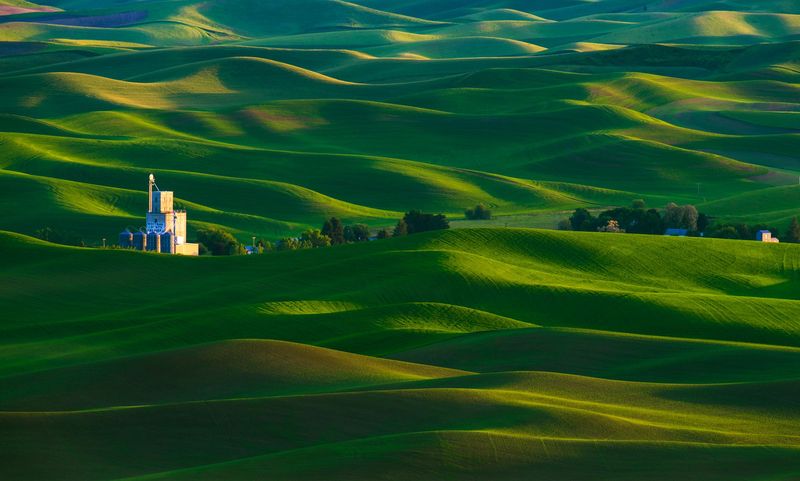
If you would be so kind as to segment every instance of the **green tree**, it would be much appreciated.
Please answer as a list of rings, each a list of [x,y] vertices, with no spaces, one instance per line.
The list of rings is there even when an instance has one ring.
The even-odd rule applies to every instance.
[[[643,234],[659,235],[664,233],[664,226],[660,213],[655,209],[648,209],[636,227],[636,232]]]
[[[199,242],[205,245],[212,255],[234,255],[240,252],[238,248],[240,244],[232,234],[222,229],[214,227],[202,229],[197,232],[197,238]]]
[[[631,207],[634,209],[640,210],[644,210],[646,207],[646,202],[642,199],[636,199],[632,201]]]
[[[353,238],[352,242],[361,242],[368,241],[370,236],[370,232],[368,226],[364,224],[356,224],[351,227],[352,236]]]
[[[594,230],[593,225],[595,220],[591,213],[587,209],[583,208],[577,208],[569,219],[571,225],[573,230],[578,231],[585,231]]]
[[[395,227],[393,231],[393,237],[399,237],[408,235],[408,227],[404,219],[400,219]]]
[[[696,208],[692,205],[679,206],[672,202],[667,205],[663,220],[666,228],[677,228],[686,229],[690,231],[698,231],[698,224],[699,214]]]
[[[281,238],[277,243],[277,250],[282,251],[297,250],[301,248],[301,243],[299,239],[291,237]]]
[[[691,205],[686,205],[682,207],[681,218],[681,227],[693,232],[698,231],[698,222],[699,214],[695,206]]]
[[[472,220],[489,220],[492,218],[492,214],[490,210],[482,204],[480,204],[472,208],[465,210],[465,218]]]
[[[380,230],[379,230],[377,234],[377,239],[385,239],[391,237],[391,234],[389,230],[390,229],[384,228]]]
[[[342,244],[345,242],[344,231],[344,227],[341,221],[337,217],[332,217],[324,222],[320,233],[330,238],[331,244]]]
[[[785,238],[786,241],[792,243],[800,243],[800,223],[798,223],[798,217],[794,216],[791,222]]]
[[[418,233],[435,230],[449,229],[449,222],[444,214],[434,214],[424,213],[417,210],[412,210],[405,214],[403,218],[407,227],[408,234]]]
[[[310,229],[302,233],[300,240],[303,247],[315,248],[324,247],[329,247],[331,244],[331,238],[328,236],[322,233],[320,229]]]
[[[349,243],[360,242],[368,241],[370,236],[369,227],[364,224],[357,224],[345,226],[344,231],[344,237],[345,241]]]
[[[711,219],[708,215],[703,213],[699,213],[697,221],[697,232],[705,232],[711,224]]]

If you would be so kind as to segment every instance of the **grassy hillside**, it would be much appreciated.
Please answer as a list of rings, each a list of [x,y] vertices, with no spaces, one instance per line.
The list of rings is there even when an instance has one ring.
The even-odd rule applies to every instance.
[[[0,328],[5,344],[0,356],[0,427],[4,440],[2,474],[14,479],[249,479],[267,469],[281,479],[344,479],[379,471],[391,479],[454,477],[508,479],[539,474],[557,479],[669,479],[685,470],[704,473],[704,479],[790,478],[798,469],[797,369],[800,364],[800,248],[733,241],[504,229],[447,231],[344,247],[244,258],[183,258],[131,252],[58,247],[12,233],[0,234],[0,245],[8,260],[0,284],[0,308],[9,316]],[[42,448],[52,454],[46,463],[32,463]],[[742,467],[735,474],[720,459]]]
[[[9,171],[85,183],[88,189],[137,189],[142,173],[152,170],[171,180],[167,185],[188,201],[215,209],[308,225],[318,225],[326,214],[300,213],[297,203],[267,202],[267,197],[240,194],[263,181],[279,181],[332,198],[327,204],[356,204],[365,213],[345,216],[374,223],[390,223],[396,212],[415,207],[457,215],[467,206],[484,201],[502,215],[610,202],[545,191],[532,185],[530,179],[584,184],[629,193],[623,203],[642,196],[659,205],[669,200],[697,202],[696,183],[703,182],[706,201],[770,187],[769,168],[800,169],[792,160],[797,141],[789,118],[778,131],[769,126],[720,130],[705,114],[709,105],[734,114],[738,104],[750,111],[757,105],[791,109],[798,90],[792,84],[777,82],[715,82],[671,79],[653,74],[568,73],[548,68],[506,68],[467,73],[428,76],[427,80],[390,84],[364,82],[355,71],[334,71],[306,52],[253,48],[221,51],[223,58],[214,58],[213,49],[185,51],[179,66],[145,70],[149,53],[122,54],[128,72],[114,72],[120,78],[106,78],[114,65],[103,57],[78,62],[80,73],[42,71],[0,79],[4,89],[4,168]],[[198,182],[210,175],[224,176],[238,194],[220,205]],[[220,224],[245,234],[276,236],[281,232],[224,221]],[[353,66],[372,60],[342,52],[342,60]],[[122,227],[116,220],[101,227],[107,237]],[[287,64],[290,55],[321,72]],[[3,227],[29,233],[35,229],[8,222]],[[155,64],[168,65],[164,52],[153,52]],[[693,117],[684,110],[687,106],[698,109]],[[402,192],[418,192],[413,201]]]
[[[784,230],[800,211],[800,8],[794,0],[689,0],[53,0],[48,2],[0,1],[0,407],[0,480],[309,480],[330,479],[441,480],[787,480],[799,477],[800,249],[796,245],[525,229],[533,226],[551,229],[577,207],[599,210],[644,199],[649,207],[690,202],[719,222],[768,223]],[[73,234],[96,246],[144,223],[147,175],[151,172],[188,212],[190,241],[205,226],[223,227],[241,240],[294,236],[332,216],[378,228],[391,226],[411,208],[448,215],[458,229],[346,246],[257,256],[184,258],[129,251],[58,246],[29,237],[45,227]],[[481,203],[493,210],[492,221],[465,221],[463,210]]]

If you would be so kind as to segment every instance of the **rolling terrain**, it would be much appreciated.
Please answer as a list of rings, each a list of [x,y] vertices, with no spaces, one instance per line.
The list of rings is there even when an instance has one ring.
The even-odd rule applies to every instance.
[[[132,252],[61,247],[9,232],[0,234],[0,246],[8,259],[0,277],[3,349],[0,353],[0,430],[3,441],[0,470],[8,479],[254,479],[268,472],[272,479],[443,479],[674,479],[689,472],[704,479],[792,479],[799,471],[798,370],[800,366],[800,247],[735,241],[506,229],[463,229],[349,246],[236,258],[182,258]]]
[[[574,208],[605,209],[643,198],[649,207],[690,202],[716,220],[788,226],[800,200],[800,3],[792,0],[188,0],[0,0],[0,479],[105,481],[186,480],[490,480],[615,481],[664,480],[774,481],[800,479],[800,247],[728,240],[553,231]],[[32,237],[43,227],[74,234],[93,246],[144,223],[148,172],[188,211],[190,242],[199,228],[219,226],[245,241],[295,236],[333,216],[379,228],[391,226],[410,209],[447,214],[456,229],[351,245],[249,256],[191,258],[50,244]],[[492,221],[464,221],[464,209],[482,202],[493,211]]]
[[[699,204],[716,218],[788,224],[794,204],[782,201],[797,187],[800,103],[800,9],[792,2],[730,2],[617,0],[553,2],[476,1],[453,2],[305,0],[301,2],[209,1],[176,0],[128,2],[53,1],[45,6],[25,2],[9,3],[0,19],[0,179],[20,198],[44,211],[42,216],[19,218],[6,207],[1,228],[27,234],[45,227],[74,231],[92,245],[126,227],[139,227],[144,196],[141,179],[152,170],[191,212],[190,229],[217,224],[248,240],[251,235],[273,238],[297,233],[331,215],[377,227],[388,225],[411,207],[458,216],[469,206],[484,202],[497,216],[547,216],[582,206],[600,208],[643,198],[656,207],[671,201]],[[773,204],[757,211],[727,208],[753,198],[771,199]]]

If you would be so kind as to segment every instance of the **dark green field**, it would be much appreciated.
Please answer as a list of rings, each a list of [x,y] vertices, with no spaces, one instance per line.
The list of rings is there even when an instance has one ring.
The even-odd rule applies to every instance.
[[[800,211],[800,3],[794,0],[75,0],[0,0],[0,480],[298,480],[787,481],[800,479],[800,245],[550,231],[575,208],[606,209],[644,199],[649,207],[690,203],[720,222],[768,223],[784,230]],[[295,236],[331,217],[389,228],[409,209],[448,214],[453,230],[352,245],[250,256],[192,258],[50,244],[32,236],[44,227],[76,235],[92,247],[144,222],[150,171],[188,212],[190,240],[202,228],[221,227],[245,241]],[[493,210],[492,221],[466,221],[463,210],[481,203]]]
[[[238,258],[180,258],[142,253],[59,247],[7,232],[0,236],[0,247],[7,259],[0,280],[4,346],[0,354],[0,465],[5,479],[178,479],[182,480],[323,479],[467,479],[627,480],[650,479],[788,480],[800,477],[800,379],[800,247],[731,241],[506,229],[477,229],[418,235],[366,244]]]

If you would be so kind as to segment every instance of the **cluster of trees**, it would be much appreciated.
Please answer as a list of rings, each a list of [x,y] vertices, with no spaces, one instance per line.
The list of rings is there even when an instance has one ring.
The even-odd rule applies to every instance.
[[[199,252],[201,255],[209,253],[213,255],[239,255],[245,253],[245,248],[232,234],[222,229],[214,227],[209,227],[197,231],[197,238],[199,245]]]
[[[344,225],[337,217],[332,217],[326,220],[320,231],[321,235],[327,236],[330,240],[330,245],[334,245],[368,241],[370,236],[369,227],[364,224]]]
[[[781,242],[800,243],[800,224],[797,217],[794,217],[791,222],[786,232],[781,235],[779,228],[765,224],[729,223],[714,224],[706,235],[710,237],[730,239],[755,240],[758,232],[764,230],[770,231],[774,237],[779,237]]]
[[[479,204],[473,208],[465,209],[465,215],[466,219],[471,220],[490,220],[492,217],[492,212],[485,205]]]
[[[259,253],[274,250],[282,251],[326,247],[335,245],[364,242],[368,241],[372,238],[369,226],[361,224],[344,225],[341,220],[335,217],[331,217],[325,221],[320,229],[310,229],[304,232],[298,237],[288,237],[278,240],[274,246],[270,243],[260,240],[256,244]],[[377,231],[375,238],[382,239],[393,237],[398,237],[421,232],[449,228],[449,222],[444,214],[430,214],[412,210],[405,214],[392,230],[385,228]],[[229,249],[229,253],[236,249]]]
[[[757,231],[768,230],[776,237],[781,233],[775,227],[764,224],[728,223],[712,223],[713,219],[707,215],[698,211],[694,205],[678,205],[670,202],[662,213],[655,209],[647,209],[644,200],[635,200],[630,207],[623,207],[606,210],[595,216],[585,208],[576,209],[570,217],[559,222],[559,229],[564,230],[589,231],[662,235],[668,229],[685,229],[688,235],[731,239],[756,240]],[[800,224],[795,216],[781,241],[800,243]]]
[[[280,239],[276,244],[275,250],[281,251],[307,249],[313,248],[328,247],[332,245],[332,238],[322,233],[321,229],[308,229],[301,234],[300,237],[288,237]],[[263,253],[264,249],[259,249],[259,253]],[[272,250],[271,246],[267,250]]]
[[[428,231],[449,229],[449,222],[444,214],[435,214],[423,213],[417,210],[412,210],[405,214],[403,218],[398,223],[394,231],[395,236],[402,235],[419,233]]]
[[[620,232],[658,235],[663,234],[667,228],[685,229],[691,233],[705,231],[711,219],[706,215],[698,212],[694,206],[690,205],[680,206],[674,203],[667,204],[663,215],[656,209],[647,209],[645,202],[641,200],[635,200],[630,207],[621,207],[603,211],[596,217],[586,209],[582,208],[576,209],[571,217],[560,222],[559,229],[565,230],[613,232]]]

